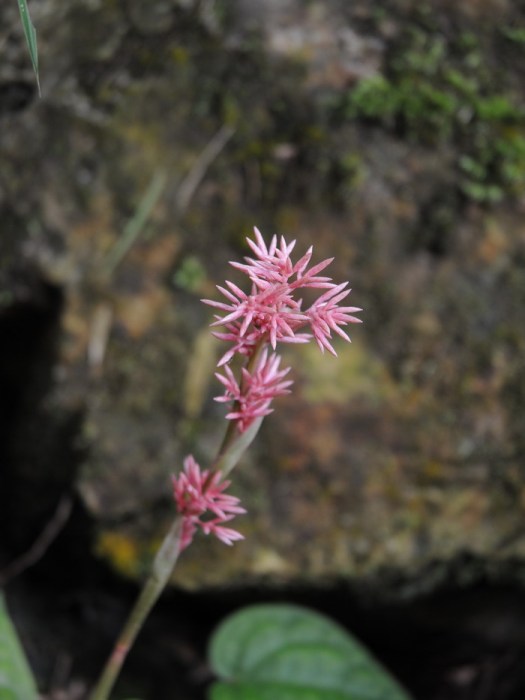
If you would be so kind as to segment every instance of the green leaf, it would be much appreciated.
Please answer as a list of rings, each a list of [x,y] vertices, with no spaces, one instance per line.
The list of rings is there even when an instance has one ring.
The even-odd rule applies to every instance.
[[[36,686],[24,653],[8,614],[2,595],[0,593],[0,700],[36,700],[37,694]]]
[[[214,633],[210,647],[210,660],[215,671],[224,682],[213,684],[209,700],[334,700],[409,700],[409,696],[367,651],[344,630],[327,618],[315,612],[293,605],[255,605],[230,616]]]
[[[38,53],[36,31],[31,21],[26,0],[18,0],[19,9],[23,28],[27,43],[32,64],[36,79],[39,94],[41,97],[38,63]]]

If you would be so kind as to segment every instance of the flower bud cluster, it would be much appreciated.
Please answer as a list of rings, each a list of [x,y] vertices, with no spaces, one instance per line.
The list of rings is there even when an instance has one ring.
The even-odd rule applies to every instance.
[[[221,481],[220,472],[212,473],[208,470],[202,470],[191,454],[185,458],[183,471],[176,477],[172,477],[174,497],[178,512],[183,518],[180,550],[185,549],[191,542],[198,527],[202,529],[205,534],[213,534],[226,544],[231,545],[234,541],[243,539],[243,535],[232,529],[221,525],[238,515],[247,512],[239,504],[239,498],[223,493],[229,487],[230,481]]]
[[[307,343],[313,338],[321,350],[337,355],[332,343],[333,332],[349,342],[351,340],[341,326],[362,322],[354,314],[362,310],[357,307],[340,305],[350,292],[347,282],[337,284],[321,273],[333,261],[332,257],[310,267],[312,247],[295,263],[290,258],[296,242],[287,243],[284,238],[273,237],[268,247],[259,230],[254,228],[254,240],[246,239],[254,257],[245,257],[245,263],[230,262],[233,267],[247,275],[251,283],[251,290],[248,294],[230,280],[218,288],[226,301],[202,300],[219,311],[212,326],[224,326],[224,331],[214,331],[214,336],[231,344],[218,363],[225,374],[215,373],[225,390],[215,401],[232,404],[226,418],[232,422],[238,435],[243,435],[254,422],[272,412],[271,403],[275,397],[289,393],[292,381],[286,378],[290,368],[280,369],[281,358],[275,351],[278,343]],[[244,512],[237,498],[223,494],[230,482],[221,480],[221,472],[202,471],[191,455],[185,459],[183,473],[173,478],[174,494],[178,512],[183,516],[182,547],[187,547],[199,526],[206,534],[212,533],[228,545],[243,536],[221,524]],[[228,363],[237,356],[243,356],[246,362],[238,380]],[[303,292],[308,289],[321,290],[320,295],[307,306]],[[269,355],[268,344],[274,351]]]

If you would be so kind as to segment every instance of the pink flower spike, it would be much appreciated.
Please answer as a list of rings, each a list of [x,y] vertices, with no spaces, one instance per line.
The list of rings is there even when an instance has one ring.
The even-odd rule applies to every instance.
[[[214,333],[215,337],[230,343],[231,347],[224,353],[218,363],[219,367],[224,366],[237,355],[251,356],[256,347],[263,347],[268,344],[276,351],[277,343],[306,343],[313,337],[321,349],[336,354],[331,342],[331,334],[336,333],[347,341],[351,340],[341,326],[361,322],[353,315],[361,310],[357,307],[339,306],[350,292],[347,281],[339,285],[322,273],[332,262],[333,258],[326,259],[309,267],[312,257],[312,247],[295,263],[290,259],[296,242],[287,243],[284,237],[273,237],[267,246],[259,230],[254,228],[254,239],[246,239],[254,257],[245,257],[243,263],[231,262],[232,266],[248,277],[252,283],[250,293],[243,292],[241,288],[229,281],[222,287],[217,287],[225,299],[221,302],[205,300],[221,313],[215,315],[212,326],[226,326],[226,331],[219,333]],[[323,290],[307,311],[303,311],[303,289]],[[230,413],[237,415],[241,409],[236,408]],[[303,332],[311,329],[311,333]]]
[[[173,476],[172,480],[174,491],[174,496],[179,514],[186,516],[200,515],[207,510],[207,502],[202,490],[204,481],[208,474],[205,472],[201,474],[200,467],[191,455],[185,458],[183,470],[178,477]]]
[[[221,473],[211,474],[209,470],[202,471],[191,454],[184,461],[183,471],[176,477],[172,477],[174,492],[174,497],[178,513],[182,516],[181,550],[186,548],[191,542],[198,527],[207,533],[212,532],[221,540],[225,541],[223,534],[220,527],[220,523],[226,522],[238,515],[246,512],[244,508],[239,505],[239,499],[223,492],[230,486],[230,481],[221,481]],[[214,515],[212,519],[201,519],[208,514]],[[237,539],[243,538],[237,532]],[[229,545],[235,537],[230,537]]]
[[[251,374],[246,368],[242,369],[242,381],[238,382],[229,366],[224,367],[225,375],[216,374],[217,379],[223,384],[226,390],[222,396],[216,397],[215,401],[222,402],[233,401],[232,410],[226,415],[227,419],[236,421],[238,428],[241,433],[247,429],[255,419],[267,415],[272,412],[271,405],[273,398],[290,393],[289,388],[293,382],[285,378],[291,368],[279,369],[280,357],[275,354],[269,356],[266,348],[262,353],[255,369]]]

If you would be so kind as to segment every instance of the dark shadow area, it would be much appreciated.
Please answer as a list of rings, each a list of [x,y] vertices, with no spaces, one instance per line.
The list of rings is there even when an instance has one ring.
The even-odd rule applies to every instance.
[[[525,593],[515,586],[481,580],[467,587],[445,586],[435,593],[407,602],[386,603],[369,598],[365,589],[358,590],[346,581],[320,588],[233,588],[227,591],[216,590],[195,594],[174,590],[165,593],[149,619],[128,659],[114,698],[126,698],[130,693],[145,700],[204,700],[213,675],[206,658],[206,648],[213,628],[230,613],[248,605],[263,602],[284,602],[302,605],[324,613],[350,631],[404,684],[416,700],[522,700],[525,694]],[[10,608],[20,628],[28,654],[44,688],[56,682],[56,669],[66,659],[69,678],[81,678],[88,685],[96,677],[138,592],[134,585],[120,580],[98,562],[93,562],[89,572],[56,555],[73,533],[65,532],[58,540],[50,555],[7,592]]]
[[[390,602],[378,599],[373,588],[342,581],[318,588],[276,587],[235,587],[192,594],[174,589],[165,593],[148,621],[128,659],[114,698],[137,696],[147,700],[204,700],[213,675],[205,656],[212,629],[230,613],[253,603],[281,601],[303,605],[324,613],[352,632],[412,693],[416,700],[522,700],[525,695],[525,591],[512,584],[512,571],[495,579],[483,574],[484,564],[471,559],[455,562],[455,567],[429,595],[404,593],[414,582],[400,581],[398,601]],[[47,409],[56,381],[54,374],[63,297],[59,289],[26,270],[9,283],[15,294],[0,312],[0,388],[2,399],[0,406],[0,520],[2,569],[29,549],[55,512],[59,499],[71,491],[81,454],[77,445],[82,416],[75,412],[65,415]],[[72,512],[63,529],[32,566],[7,582],[6,590],[9,607],[43,692],[69,688],[74,680],[86,689],[94,682],[137,594],[136,585],[120,578],[92,555],[92,522],[79,501],[72,497]],[[467,569],[481,572],[462,585],[462,575]]]
[[[49,409],[48,403],[54,380],[53,373],[55,365],[60,315],[62,306],[62,294],[59,288],[45,281],[30,269],[18,269],[9,272],[11,296],[0,311],[0,334],[2,341],[0,348],[0,459],[0,521],[2,547],[14,556],[30,546],[43,525],[51,516],[61,495],[70,487],[74,473],[72,469],[72,436],[77,434],[78,415],[58,415]]]
[[[25,109],[32,103],[36,93],[36,87],[31,83],[21,80],[12,80],[0,83],[0,117],[4,114],[10,114],[19,112]]]

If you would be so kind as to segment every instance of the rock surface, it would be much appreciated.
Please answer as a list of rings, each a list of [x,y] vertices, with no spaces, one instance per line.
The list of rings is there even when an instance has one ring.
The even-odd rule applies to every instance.
[[[522,56],[525,15],[504,3],[441,4],[438,11],[410,2],[389,2],[379,11],[365,3],[236,2],[236,10],[207,2],[41,2],[31,8],[39,39],[43,99],[38,100],[14,2],[0,7],[0,95],[1,314],[3,332],[3,429],[2,522],[12,533],[7,546],[12,553],[26,548],[48,520],[61,494],[73,487],[93,523],[92,551],[129,577],[141,577],[172,514],[169,477],[191,450],[205,467],[218,447],[224,424],[213,373],[220,348],[207,329],[211,313],[198,299],[216,295],[214,286],[230,274],[226,261],[242,257],[252,224],[298,239],[299,252],[314,243],[317,259],[334,255],[333,278],[351,280],[353,303],[364,307],[364,326],[353,329],[353,346],[339,346],[339,358],[322,357],[314,347],[286,349],[296,382],[293,396],[280,400],[235,477],[234,489],[250,512],[238,522],[247,539],[230,550],[203,539],[185,554],[173,582],[192,588],[259,582],[314,583],[340,578],[373,581],[385,595],[397,593],[388,573],[430,587],[434,579],[462,554],[474,554],[495,577],[503,570],[520,579],[525,555],[523,454],[525,253],[524,207],[525,151]]]

